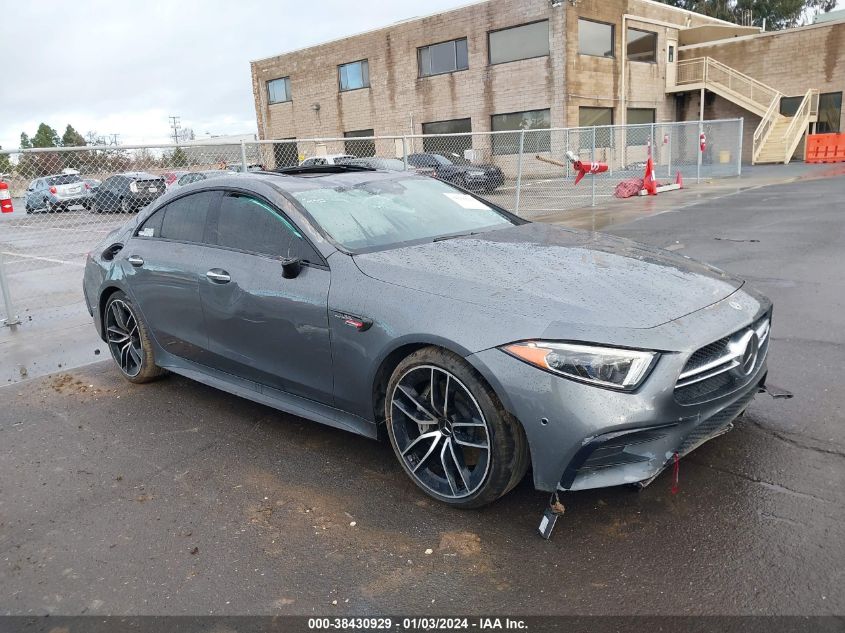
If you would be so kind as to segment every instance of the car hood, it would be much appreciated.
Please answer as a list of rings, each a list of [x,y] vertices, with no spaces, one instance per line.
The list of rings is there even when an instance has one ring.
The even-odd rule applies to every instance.
[[[469,303],[501,314],[535,318],[541,321],[624,328],[653,328],[709,306],[732,294],[744,282],[715,268],[675,254],[604,234],[566,229],[545,224],[530,223],[495,231],[354,256],[358,268],[369,277],[424,293]]]

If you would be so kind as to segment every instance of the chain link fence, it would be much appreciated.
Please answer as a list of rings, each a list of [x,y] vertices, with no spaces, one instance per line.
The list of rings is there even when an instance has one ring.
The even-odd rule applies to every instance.
[[[110,232],[125,223],[128,217],[170,190],[235,171],[270,170],[302,164],[354,163],[394,170],[408,170],[449,181],[523,217],[534,218],[609,202],[621,182],[637,184],[643,177],[650,151],[659,183],[673,183],[679,173],[686,182],[739,175],[742,149],[742,119],[730,120],[561,129],[536,129],[483,133],[309,139],[158,146],[97,146],[0,152],[0,179],[7,184],[14,212],[0,214],[0,283],[3,293],[0,316],[7,324],[37,318],[65,318],[82,310],[81,279],[86,253]],[[608,170],[574,183],[576,173],[567,158],[568,152],[584,163],[603,163]],[[540,157],[566,162],[566,168],[544,162]],[[701,152],[701,134],[706,146]]]

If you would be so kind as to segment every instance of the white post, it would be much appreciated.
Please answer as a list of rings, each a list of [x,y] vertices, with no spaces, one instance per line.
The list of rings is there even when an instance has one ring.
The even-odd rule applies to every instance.
[[[247,166],[246,153],[245,142],[242,138],[241,143],[241,150],[242,172],[248,172]]]
[[[742,116],[739,120],[738,140],[737,153],[737,176],[741,175],[742,152],[743,144],[743,135],[744,119]]]
[[[696,182],[700,183],[702,161],[703,157],[703,153],[700,146],[700,137],[703,132],[703,124],[704,102],[705,90],[701,87],[700,94],[699,121],[698,132],[698,137],[695,141],[698,148],[697,153],[697,169]],[[706,77],[706,65],[705,67],[705,79]]]
[[[517,171],[516,193],[515,206],[515,214],[518,215],[520,208],[521,186],[521,181],[523,165],[524,138],[525,130],[521,128],[519,139],[519,147]]]
[[[595,178],[595,174],[591,174],[591,206],[596,206]],[[594,125],[592,132],[592,143],[591,158],[591,162],[595,162],[596,135],[596,128]]]
[[[408,152],[407,137],[403,135],[402,140],[402,146],[403,158],[404,168],[407,172],[408,168]]]
[[[667,134],[664,130],[664,138],[668,138],[667,147],[667,175],[671,180],[672,162],[672,135],[675,134],[675,130],[672,126],[672,132]]]
[[[8,281],[5,270],[4,259],[2,252],[0,252],[0,291],[1,289],[6,312],[6,317],[2,322],[3,325],[13,327],[21,323],[15,312],[12,302],[9,290]]]

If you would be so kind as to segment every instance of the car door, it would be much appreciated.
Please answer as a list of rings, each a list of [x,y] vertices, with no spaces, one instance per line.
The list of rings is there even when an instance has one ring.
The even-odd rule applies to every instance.
[[[36,202],[37,197],[41,179],[34,179],[30,184],[27,190],[26,197],[26,205],[33,209],[40,207]]]
[[[220,199],[213,230],[216,247],[200,280],[200,291],[207,328],[212,361],[217,369],[296,395],[329,404],[333,401],[333,384],[327,307],[330,273],[323,260],[303,234],[284,213],[261,197],[229,191]],[[304,263],[294,278],[283,277],[283,259],[297,257]]]
[[[96,190],[94,194],[95,196],[95,201],[99,210],[110,210],[114,204],[111,198],[111,190],[117,177],[112,176],[104,180]]]
[[[216,191],[202,191],[177,198],[159,209],[139,226],[124,247],[126,281],[137,306],[156,340],[164,350],[178,357],[200,363],[207,363],[208,341],[199,292],[199,284],[209,266],[205,258],[207,250],[203,245],[210,215],[221,194]]]

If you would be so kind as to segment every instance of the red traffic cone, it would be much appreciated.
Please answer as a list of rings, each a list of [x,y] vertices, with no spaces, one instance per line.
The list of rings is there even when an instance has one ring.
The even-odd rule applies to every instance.
[[[650,155],[647,161],[643,184],[644,189],[647,191],[648,195],[657,195],[657,186],[654,171],[653,162]]]
[[[676,177],[676,184],[678,185],[680,189],[683,189],[683,179],[680,171],[678,171]]]

